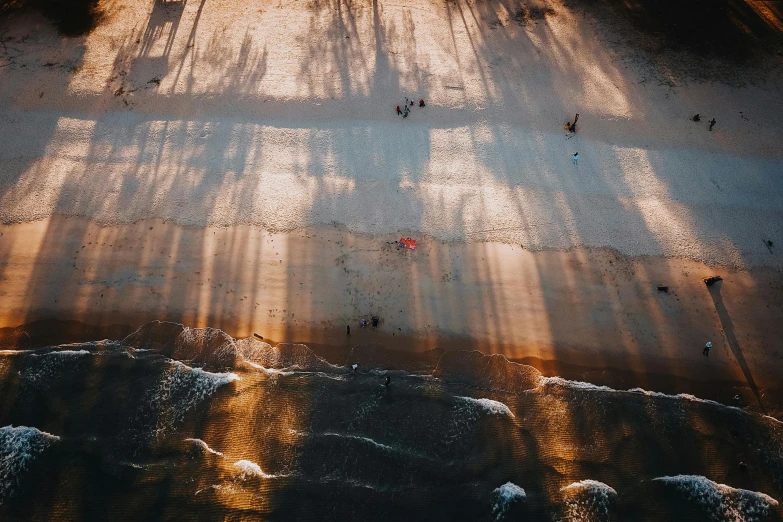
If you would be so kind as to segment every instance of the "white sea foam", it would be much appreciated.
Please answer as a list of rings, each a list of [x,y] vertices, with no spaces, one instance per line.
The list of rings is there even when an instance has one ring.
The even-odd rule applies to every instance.
[[[187,442],[191,442],[201,449],[203,451],[219,456],[223,456],[223,453],[212,449],[206,442],[200,439],[196,438],[186,438],[185,441]]]
[[[362,436],[347,434],[342,434],[331,432],[327,432],[322,435],[328,437],[336,437],[353,440],[360,441],[367,443],[381,449],[388,451],[399,451],[392,447],[382,443],[377,442],[371,438]]]
[[[588,479],[572,483],[560,490],[565,496],[564,503],[565,519],[578,521],[583,520],[604,520],[608,518],[610,507],[617,495],[616,491],[606,484],[595,480]]]
[[[92,353],[87,350],[82,349],[80,350],[55,350],[40,354],[31,354],[34,356],[50,356],[54,355],[59,356],[77,356],[88,355]]]
[[[526,493],[524,489],[509,481],[493,491],[494,503],[493,501],[492,513],[496,521],[500,521],[513,504],[526,499]]]
[[[601,385],[597,385],[580,381],[574,381],[555,376],[556,377],[545,377],[541,376],[539,382],[541,387],[550,386],[554,386],[578,390],[611,393],[625,393],[640,394],[651,397],[666,399],[682,400],[707,404],[746,413],[743,409],[707,399],[703,399],[689,394],[683,393],[674,395],[651,391],[636,387],[628,390],[620,390]],[[769,418],[776,420],[772,417]]]
[[[0,504],[14,493],[18,482],[19,474],[26,470],[32,460],[52,444],[60,439],[59,437],[39,430],[35,428],[22,426],[14,427],[10,425],[0,428]]]
[[[456,396],[456,398],[477,406],[482,410],[493,415],[504,415],[513,418],[514,416],[509,407],[504,403],[490,399],[484,398],[477,399],[469,397],[460,396]]]
[[[617,494],[616,490],[604,483],[590,479],[584,480],[572,483],[564,487],[561,491],[572,493],[591,492],[606,496],[613,496]]]
[[[582,390],[596,391],[615,392],[619,391],[606,386],[579,381],[574,381],[555,376],[553,377],[545,377],[543,376],[539,378],[540,386],[554,386],[573,389]]]
[[[361,442],[381,450],[405,455],[416,458],[422,459],[431,460],[431,457],[410,450],[405,448],[401,448],[392,446],[378,442],[371,438],[363,436],[350,434],[344,434],[332,432],[326,432],[319,435],[325,437],[333,437]],[[300,436],[307,436],[308,434],[300,432],[295,433]]]
[[[245,359],[244,362],[254,368],[259,370],[268,375],[273,376],[277,376],[281,375],[283,376],[290,375],[294,372],[270,368],[268,368],[257,363],[255,363],[249,360]]]
[[[690,394],[683,393],[674,395],[645,390],[641,388],[633,388],[627,391],[630,393],[642,394],[647,396],[667,399],[686,400],[686,401],[695,402],[712,405],[734,410],[739,412],[748,413],[743,410],[735,406],[731,406],[712,400],[699,398]]]
[[[83,369],[89,359],[90,351],[83,349],[76,350],[64,349],[51,351],[44,353],[30,353],[30,359],[26,359],[26,363],[21,372],[22,380],[21,385],[23,389],[35,388],[40,391],[45,390],[57,382],[63,376],[69,376]]]
[[[653,480],[672,485],[689,500],[697,503],[705,509],[712,518],[734,522],[750,522],[763,520],[770,508],[778,505],[778,501],[765,494],[742,489],[738,489],[711,481],[703,476],[691,475],[662,476]]]
[[[152,430],[158,435],[164,434],[171,425],[181,422],[187,412],[202,401],[216,392],[218,388],[232,382],[241,380],[239,376],[233,373],[219,373],[209,372],[199,368],[192,368],[178,361],[170,361],[168,370],[164,371],[158,387],[152,391],[146,403],[156,410],[154,417],[156,424]],[[146,418],[147,414],[142,415]]]
[[[273,478],[276,476],[267,474],[262,470],[258,464],[248,460],[243,459],[234,463],[233,466],[237,471],[240,479],[245,480],[249,478]]]

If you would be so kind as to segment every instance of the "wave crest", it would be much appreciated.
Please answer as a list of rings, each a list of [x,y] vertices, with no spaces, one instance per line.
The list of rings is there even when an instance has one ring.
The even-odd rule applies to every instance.
[[[29,466],[30,462],[55,442],[59,441],[60,437],[39,430],[33,427],[20,426],[16,427],[10,425],[0,428],[0,506],[4,499],[13,495],[18,484],[20,474],[24,472]]]
[[[764,519],[770,508],[778,505],[778,501],[763,493],[736,488],[714,482],[703,476],[693,475],[662,476],[652,480],[672,486],[687,500],[695,503],[705,510],[711,518],[736,522],[750,522]]]
[[[493,500],[492,514],[496,521],[501,520],[511,507],[515,503],[522,501],[526,499],[526,493],[524,489],[509,481],[501,486],[493,490]]]

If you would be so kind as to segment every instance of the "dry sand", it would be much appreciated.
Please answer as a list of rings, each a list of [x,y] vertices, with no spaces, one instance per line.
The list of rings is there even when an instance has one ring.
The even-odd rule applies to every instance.
[[[0,326],[13,326],[43,318],[75,319],[101,325],[163,319],[223,328],[239,337],[257,331],[267,338],[344,346],[344,325],[376,312],[383,320],[379,333],[355,332],[351,339],[395,343],[403,335],[407,347],[471,346],[521,359],[606,367],[740,381],[759,388],[774,386],[781,369],[783,255],[762,240],[783,244],[783,163],[779,75],[743,88],[687,81],[632,64],[606,40],[598,22],[561,3],[541,18],[521,20],[504,3],[444,2],[288,2],[242,3],[172,2],[139,3],[120,0],[103,3],[107,18],[86,38],[60,38],[44,20],[27,14],[4,21],[0,61],[0,290]],[[393,113],[406,96],[429,104],[403,121]],[[386,243],[404,234],[423,240],[417,252],[400,251]],[[710,293],[699,280],[717,270],[726,280]],[[579,112],[579,133],[568,139],[561,126]],[[700,354],[706,339],[716,345],[708,360]],[[709,133],[706,120],[714,116],[719,124]],[[658,293],[656,284],[669,285],[669,294]]]

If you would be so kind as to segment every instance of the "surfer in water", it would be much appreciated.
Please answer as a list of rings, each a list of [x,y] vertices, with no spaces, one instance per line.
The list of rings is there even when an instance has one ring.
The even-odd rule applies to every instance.
[[[391,380],[389,375],[388,374],[385,376],[385,380],[384,387],[388,389],[390,385],[390,380]]]

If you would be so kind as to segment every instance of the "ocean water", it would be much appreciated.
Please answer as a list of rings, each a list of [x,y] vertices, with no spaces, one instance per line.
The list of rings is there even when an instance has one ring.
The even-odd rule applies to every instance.
[[[783,520],[778,500],[783,496],[783,425],[775,419],[688,395],[665,395],[648,389],[619,390],[542,375],[534,368],[477,352],[446,352],[430,367],[412,359],[406,370],[404,356],[375,346],[357,347],[346,361],[324,361],[304,345],[270,345],[255,339],[236,340],[216,329],[189,329],[177,324],[155,322],[144,326],[124,340],[56,346],[34,350],[0,352],[0,520],[507,520],[582,521],[627,520],[748,521]],[[356,374],[350,371],[352,361],[360,364]]]

